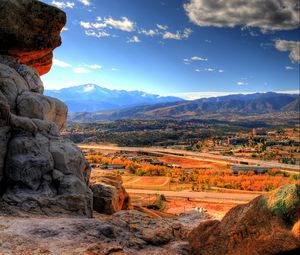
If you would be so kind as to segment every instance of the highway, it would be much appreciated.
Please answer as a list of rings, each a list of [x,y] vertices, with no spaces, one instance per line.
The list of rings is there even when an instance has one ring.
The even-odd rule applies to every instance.
[[[183,150],[171,149],[155,147],[120,147],[100,145],[79,145],[80,148],[89,149],[115,150],[137,152],[144,152],[160,154],[165,155],[171,155],[188,158],[193,159],[206,161],[218,163],[230,163],[237,164],[240,162],[246,162],[250,165],[278,168],[284,171],[298,173],[300,173],[300,166],[280,163],[273,161],[268,161],[253,159],[243,158],[228,156],[216,155],[207,153],[193,152]]]

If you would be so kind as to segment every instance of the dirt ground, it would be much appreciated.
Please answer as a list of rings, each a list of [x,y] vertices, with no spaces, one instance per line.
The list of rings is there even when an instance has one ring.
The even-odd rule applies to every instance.
[[[221,164],[223,163],[218,163],[192,159],[188,158],[179,157],[166,155],[160,158],[159,157],[159,161],[163,162],[167,164],[175,164],[179,165],[183,168],[203,168],[216,169],[225,168],[227,163]]]
[[[190,211],[195,210],[195,208],[203,208],[205,212],[212,216],[212,218],[217,219],[219,220],[223,218],[226,213],[232,208],[238,204],[230,203],[221,203],[207,202],[194,200],[190,201],[187,201],[187,199],[169,198],[168,197],[166,204],[166,208],[165,206],[164,212],[177,215]]]
[[[196,207],[201,208],[208,214],[213,218],[218,219],[222,219],[227,212],[232,208],[238,204],[236,203],[226,203],[207,202],[195,199],[191,200],[187,200],[186,198],[172,198],[168,197],[164,207],[163,212],[170,214],[177,215],[191,211],[194,211]],[[132,203],[139,206],[146,206],[154,203],[157,199],[157,195],[149,194],[130,194]]]

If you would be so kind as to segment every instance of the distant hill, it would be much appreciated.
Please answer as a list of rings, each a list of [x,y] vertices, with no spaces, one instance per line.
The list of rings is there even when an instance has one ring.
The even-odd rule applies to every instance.
[[[148,119],[179,118],[183,119],[188,118],[198,118],[210,116],[246,116],[270,113],[287,112],[299,112],[299,95],[287,94],[281,94],[270,92],[266,93],[258,93],[245,95],[241,94],[199,99],[191,101],[181,101],[142,106],[133,107],[126,109],[115,111],[105,111],[90,113],[78,113],[70,116],[70,120],[75,121],[93,121],[106,120],[129,119]]]
[[[163,103],[179,101],[183,101],[183,99],[176,97],[165,97],[157,95],[145,93],[146,92],[138,91],[112,90],[105,88],[99,86],[94,84],[87,84],[56,90],[46,90],[45,95],[57,98],[61,100],[67,104],[70,113],[79,112],[91,112],[113,110],[118,110],[130,107],[136,106],[157,104],[158,103]]]

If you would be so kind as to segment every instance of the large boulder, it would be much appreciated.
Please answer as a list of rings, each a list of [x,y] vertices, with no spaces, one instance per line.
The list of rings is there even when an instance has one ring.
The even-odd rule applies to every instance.
[[[245,205],[240,205],[231,209],[221,221],[213,220],[207,221],[202,223],[190,233],[188,238],[194,255],[250,255],[255,254],[259,255],[284,254],[296,254],[296,250],[300,251],[300,236],[299,232],[300,218],[300,186],[294,185],[286,185],[267,195],[260,196]]]
[[[111,172],[99,170],[92,170],[91,174],[90,183],[91,190],[93,191],[93,209],[100,213],[108,214],[112,214],[121,210],[126,210],[131,208],[130,202],[130,198],[126,191],[122,185],[122,180],[120,175]]]
[[[60,44],[60,32],[65,22],[65,14],[58,9],[34,0],[9,0],[0,2],[0,139],[0,215],[7,213],[11,215],[19,212],[44,214],[53,216],[59,214],[92,216],[92,193],[88,185],[90,169],[81,151],[71,142],[60,137],[59,132],[65,128],[67,116],[67,107],[62,101],[42,95],[44,88],[38,72],[43,73],[50,69],[52,58],[52,50]],[[24,65],[25,62],[31,66]]]
[[[0,55],[8,55],[19,59],[21,63],[34,67],[39,73],[41,75],[46,73],[50,70],[52,63],[52,51],[61,44],[60,32],[66,22],[66,17],[65,13],[57,8],[50,6],[39,1],[29,0],[8,0],[4,1],[0,1]]]

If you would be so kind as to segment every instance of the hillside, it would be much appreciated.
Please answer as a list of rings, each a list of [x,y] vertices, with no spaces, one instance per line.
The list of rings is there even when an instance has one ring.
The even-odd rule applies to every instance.
[[[223,116],[244,116],[264,114],[268,113],[287,112],[292,112],[299,111],[299,95],[273,93],[272,91],[267,93],[258,93],[246,95],[241,94],[237,95],[231,95],[219,97],[207,98],[199,99],[191,101],[181,101],[145,106],[139,106],[117,111],[106,111],[90,113],[79,113],[73,114],[68,118],[73,121],[91,121],[106,120],[129,119],[151,119],[174,118],[195,118],[204,117],[208,115]]]
[[[67,105],[70,113],[75,112],[91,112],[123,109],[129,107],[144,105],[150,105],[160,103],[165,103],[169,102],[182,101],[182,99],[177,97],[165,97],[157,95],[151,94],[146,93],[142,91],[111,90],[94,84],[87,84],[56,90],[46,90],[45,95],[60,99]]]

